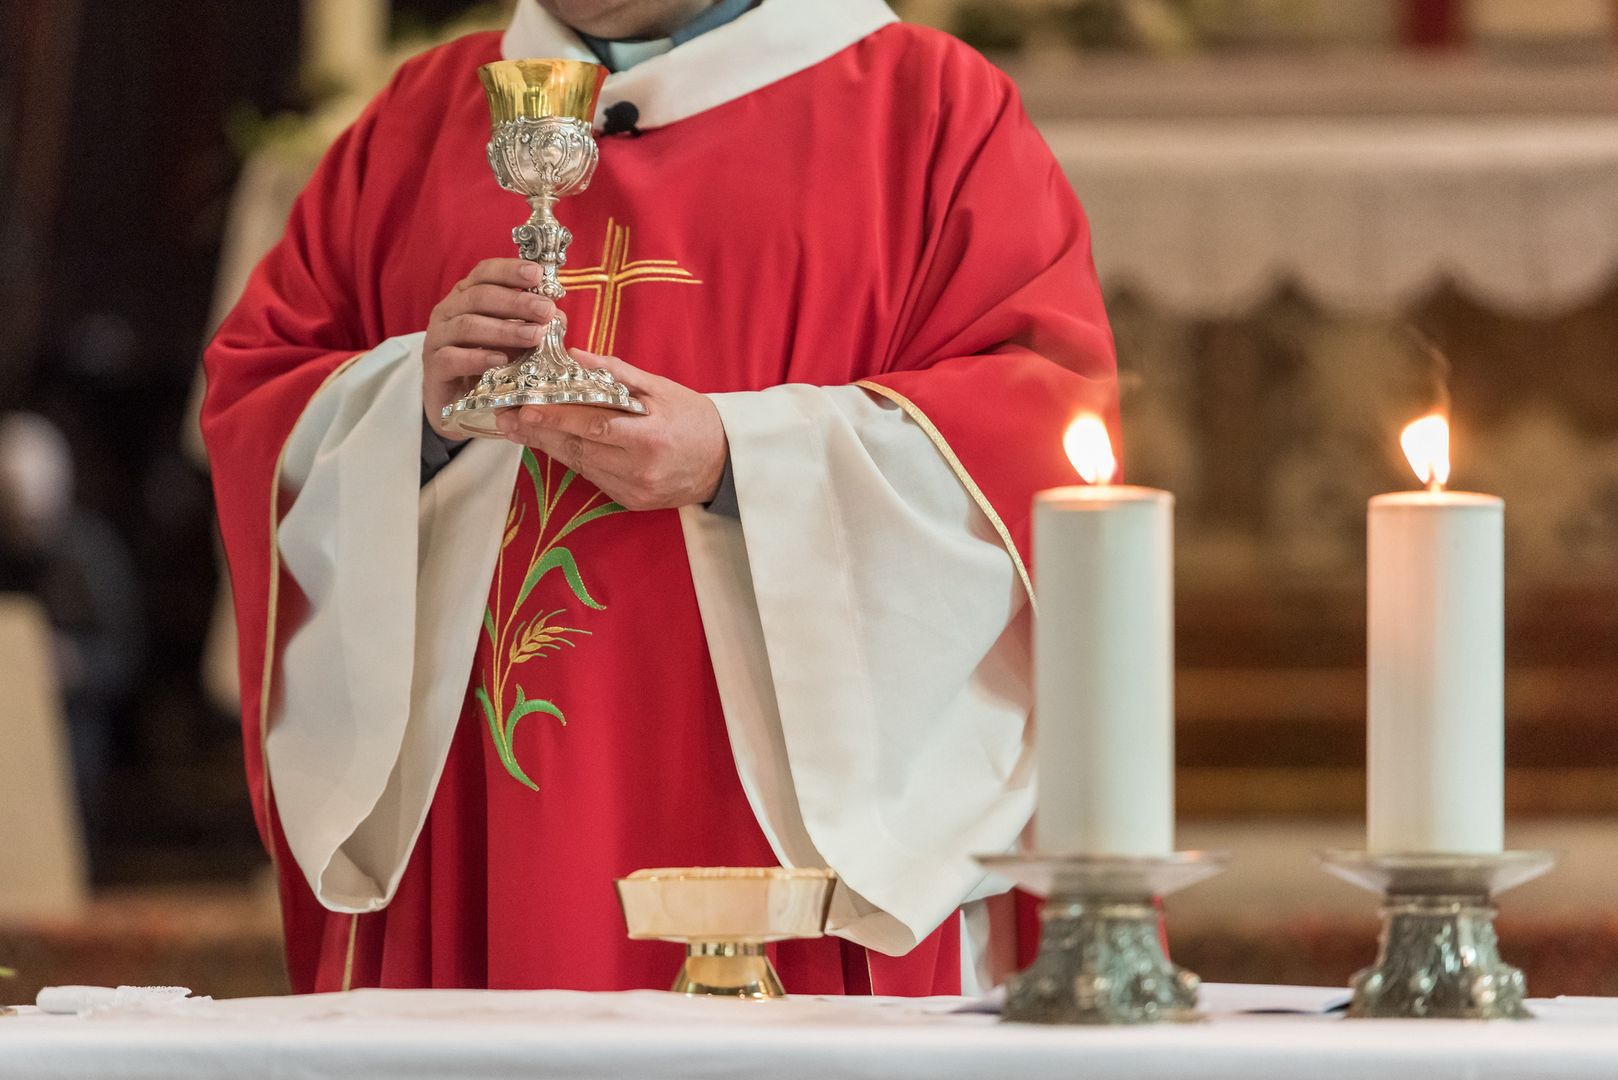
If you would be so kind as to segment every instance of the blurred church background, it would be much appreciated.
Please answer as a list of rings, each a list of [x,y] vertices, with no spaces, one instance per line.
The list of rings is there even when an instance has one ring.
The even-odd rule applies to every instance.
[[[1535,993],[1618,993],[1618,304],[1618,3],[1613,0],[909,0],[900,13],[959,34],[1010,73],[1089,211],[1123,373],[1127,473],[1178,494],[1178,765],[1182,845],[1232,849],[1237,869],[1173,900],[1175,950],[1207,979],[1340,984],[1375,951],[1372,900],[1316,869],[1311,851],[1362,840],[1364,729],[1364,502],[1372,493],[1413,486],[1395,445],[1402,422],[1447,402],[1456,428],[1456,485],[1501,494],[1508,504],[1508,843],[1564,851],[1558,870],[1507,898],[1502,932]],[[206,473],[192,420],[198,354],[325,146],[404,57],[450,35],[503,24],[505,5],[438,0],[266,0],[246,5],[12,2],[0,9],[0,416],[0,465],[0,731],[0,966],[18,969],[7,999],[46,983],[180,983],[221,996],[282,987],[275,910],[241,778],[229,636],[216,568]],[[27,518],[91,540],[49,544]]]

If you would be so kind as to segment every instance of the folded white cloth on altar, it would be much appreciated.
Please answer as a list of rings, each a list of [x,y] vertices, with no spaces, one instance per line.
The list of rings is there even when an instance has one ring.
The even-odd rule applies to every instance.
[[[77,985],[43,987],[36,997],[36,1006],[42,1013],[64,1015],[84,1015],[102,1009],[131,1007],[161,1008],[182,1001],[198,1002],[212,1000],[207,997],[193,997],[190,988],[173,986],[124,986],[112,987]]]

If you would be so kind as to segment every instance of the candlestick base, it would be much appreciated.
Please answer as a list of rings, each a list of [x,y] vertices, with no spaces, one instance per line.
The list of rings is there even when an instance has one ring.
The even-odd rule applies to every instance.
[[[1114,1025],[1195,1020],[1200,977],[1172,963],[1164,951],[1155,899],[1221,872],[1228,857],[1219,853],[1183,852],[1163,857],[1139,857],[1033,853],[978,856],[978,863],[1045,899],[1041,909],[1042,935],[1039,953],[1028,969],[1010,979],[1001,1020],[1009,1022],[1076,1025]]]
[[[1526,988],[1522,971],[1501,961],[1494,926],[1496,896],[1547,871],[1555,863],[1554,853],[1543,851],[1511,851],[1493,855],[1449,854],[1379,854],[1355,850],[1328,850],[1317,855],[1330,873],[1384,897],[1381,909],[1383,923],[1376,963],[1353,976],[1349,1017],[1364,1018],[1526,1019],[1532,1016],[1525,1006]]]

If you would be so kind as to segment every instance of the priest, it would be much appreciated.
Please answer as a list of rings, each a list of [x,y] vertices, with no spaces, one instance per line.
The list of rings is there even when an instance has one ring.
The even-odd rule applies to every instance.
[[[1115,414],[1115,364],[1080,207],[1005,76],[951,37],[900,24],[881,0],[520,0],[508,30],[461,39],[412,60],[329,151],[208,354],[204,420],[238,616],[248,771],[259,824],[278,870],[292,983],[300,991],[376,986],[633,988],[666,986],[679,962],[674,946],[626,942],[611,879],[644,866],[826,865],[839,875],[826,939],[780,945],[782,979],[796,992],[958,993],[982,944],[961,911],[1000,889],[971,856],[1011,848],[1031,814],[1029,506],[1034,490],[1073,479],[1060,448],[1062,428],[1080,410]],[[539,56],[597,59],[612,68],[601,97],[600,164],[590,188],[558,208],[573,235],[561,304],[583,363],[608,368],[649,407],[645,417],[572,407],[528,408],[501,419],[505,439],[457,443],[436,416],[475,374],[529,346],[553,309],[530,292],[532,269],[506,256],[521,204],[499,188],[483,156],[490,126],[475,68],[492,60]]]

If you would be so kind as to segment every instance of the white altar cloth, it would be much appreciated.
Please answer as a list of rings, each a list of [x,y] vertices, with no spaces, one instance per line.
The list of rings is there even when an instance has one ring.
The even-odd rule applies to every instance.
[[[265,1078],[399,1080],[434,1077],[525,1078],[847,1078],[899,1080],[1124,1078],[1128,1080],[1278,1080],[1314,1076],[1361,1080],[1608,1080],[1618,1073],[1618,999],[1563,999],[1532,1003],[1541,1019],[1524,1023],[1347,1021],[1323,1014],[1247,1015],[1223,1010],[1263,1006],[1318,1008],[1341,991],[1212,986],[1205,989],[1206,1022],[1147,1028],[1063,1029],[1000,1025],[990,1016],[958,1013],[962,999],[798,999],[768,1004],[683,998],[652,992],[593,994],[566,992],[391,991],[191,1003],[143,1012],[126,1010],[79,1018],[28,1014],[0,1018],[0,1077],[5,1080]]]
[[[1495,310],[1552,315],[1586,305],[1618,275],[1618,118],[1542,117],[1320,117],[1046,121],[1040,128],[1090,216],[1097,269],[1109,290],[1129,286],[1175,313],[1206,317],[1241,315],[1289,280],[1336,309],[1392,314],[1449,278]]]

